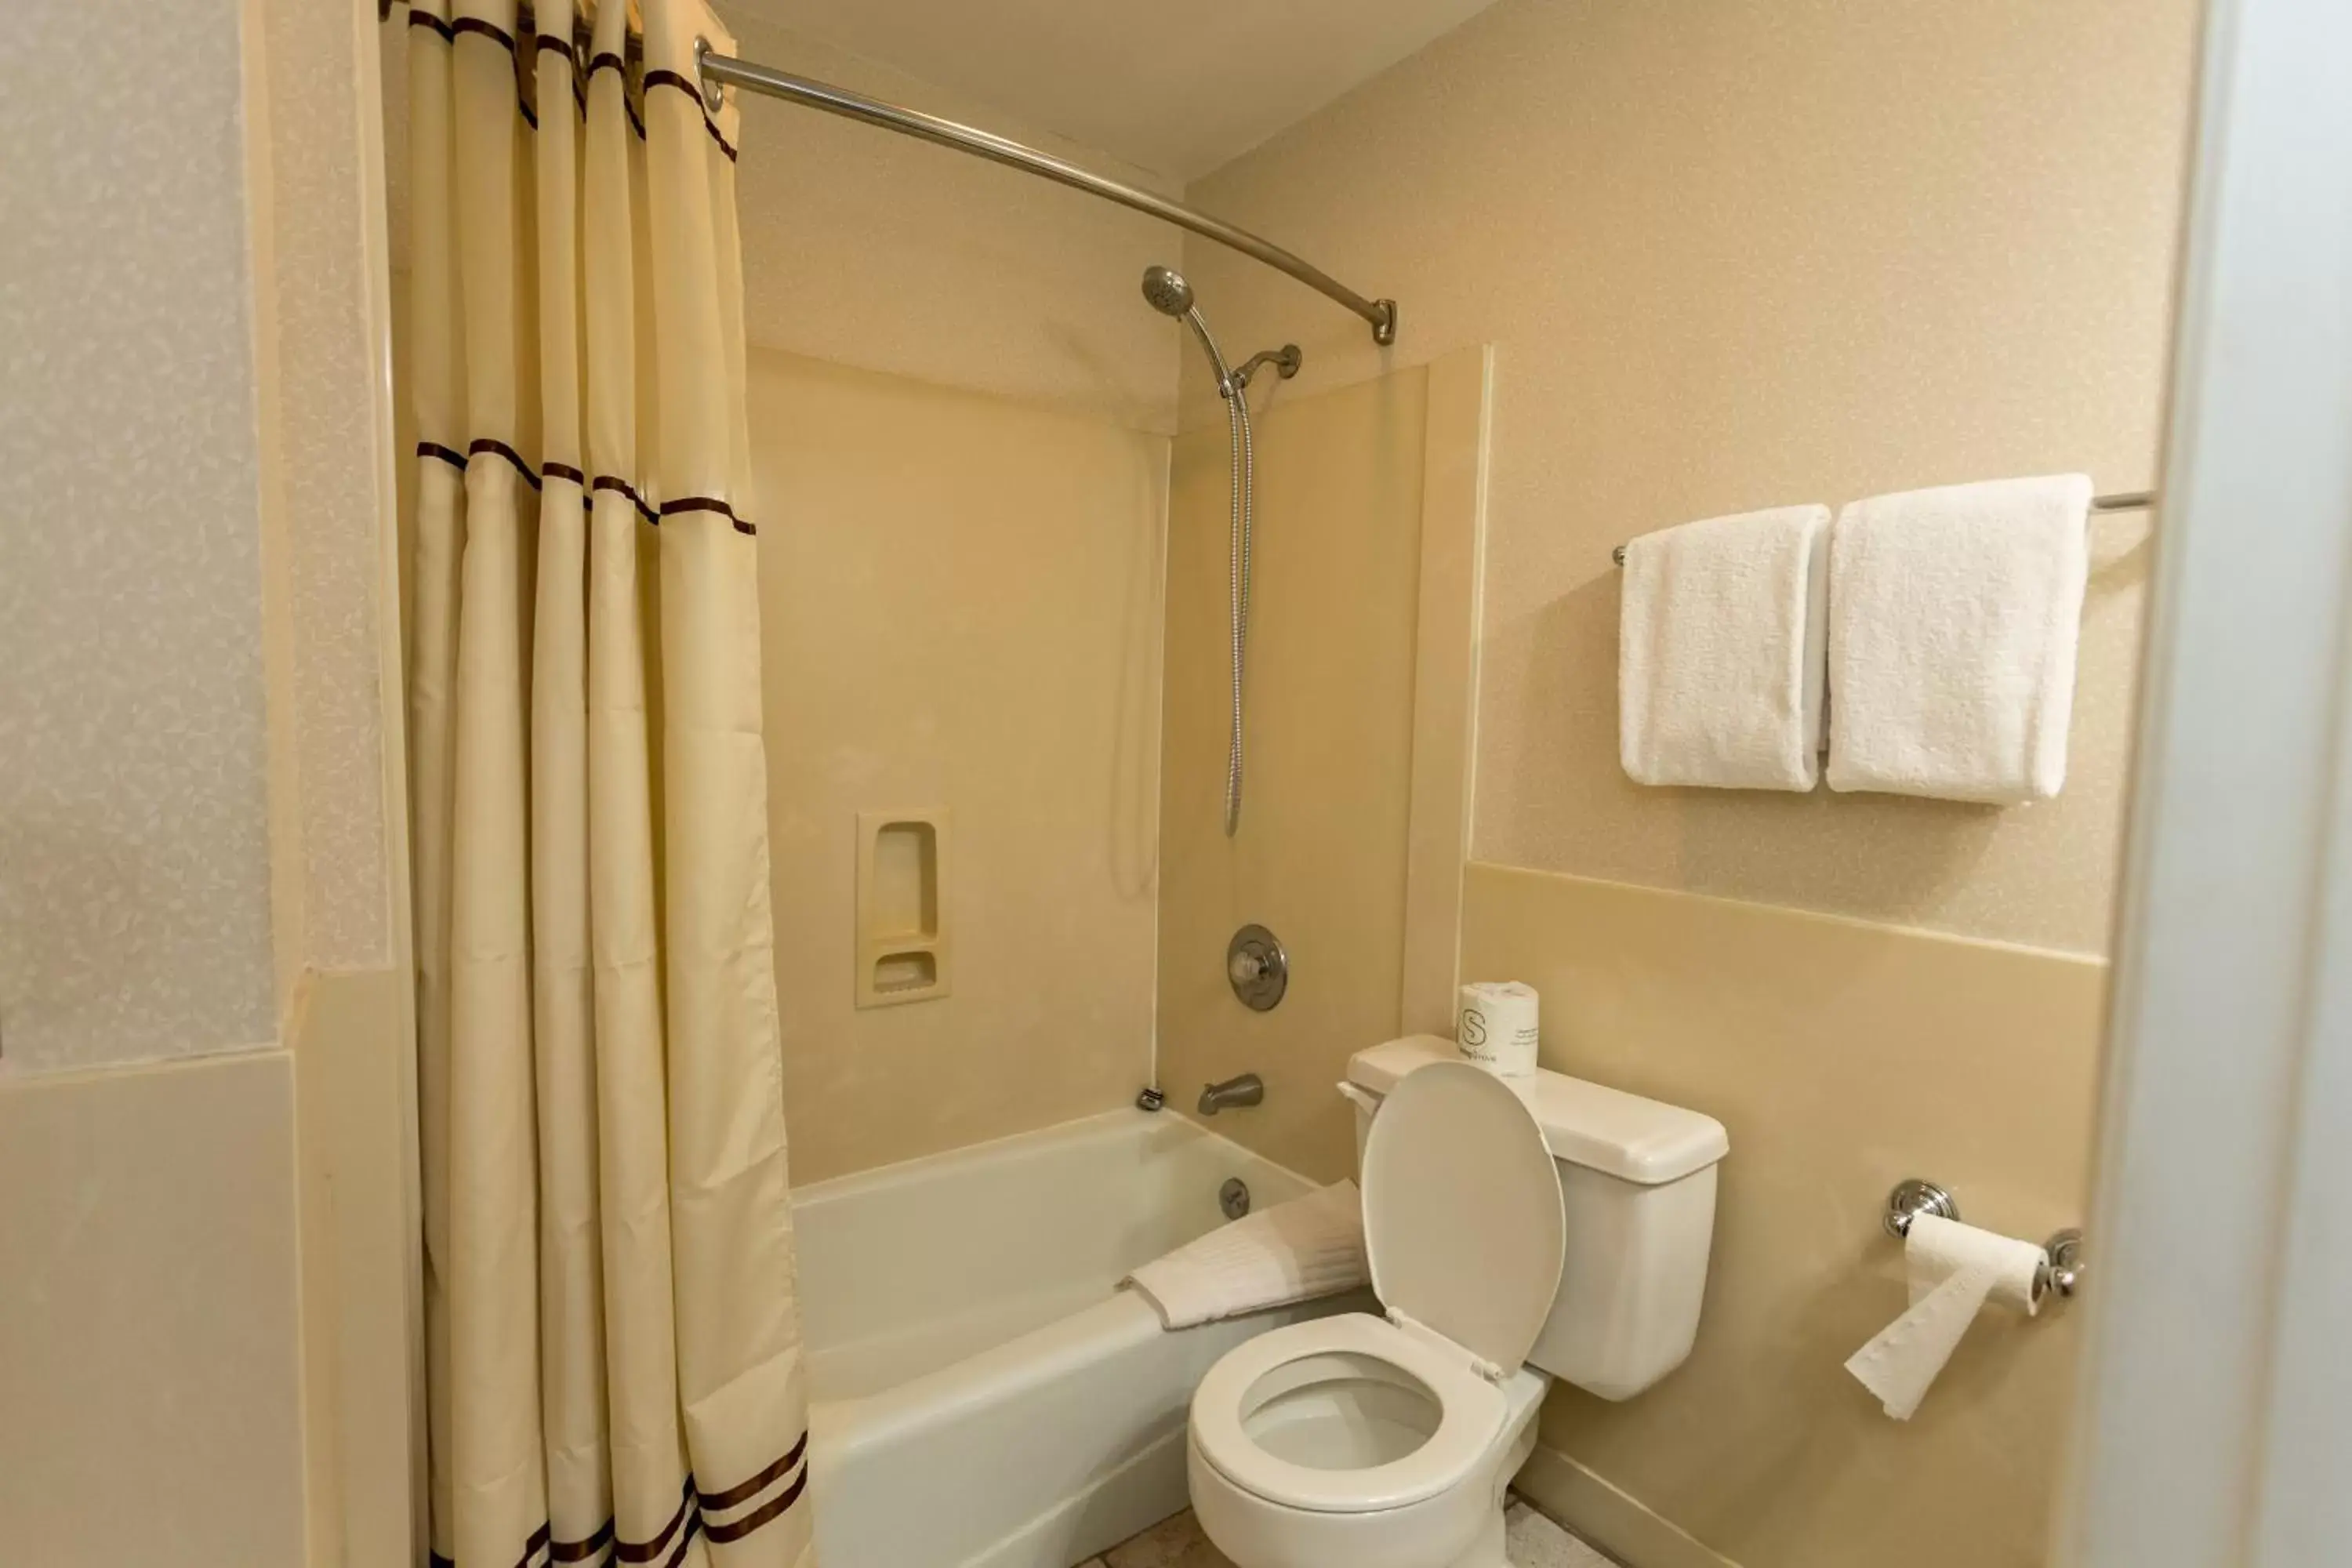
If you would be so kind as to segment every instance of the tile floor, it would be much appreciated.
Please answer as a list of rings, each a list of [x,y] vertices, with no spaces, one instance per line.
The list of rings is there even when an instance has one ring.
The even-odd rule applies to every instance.
[[[1232,1568],[1229,1561],[1203,1536],[1189,1510],[1164,1521],[1077,1568]],[[1514,1568],[1616,1568],[1612,1561],[1520,1500],[1514,1499],[1507,1514],[1508,1559]]]

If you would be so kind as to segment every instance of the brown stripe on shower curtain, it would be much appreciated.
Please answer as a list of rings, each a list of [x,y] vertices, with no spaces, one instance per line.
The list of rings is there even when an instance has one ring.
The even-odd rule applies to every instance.
[[[538,470],[512,447],[496,438],[483,437],[473,440],[468,448],[468,456],[487,454],[495,455],[506,460],[535,491],[543,488],[543,481]]]
[[[706,1511],[722,1511],[743,1503],[797,1465],[805,1453],[807,1437],[805,1432],[790,1450],[750,1479],[735,1486],[715,1493],[698,1492],[698,1502]]]
[[[714,512],[726,516],[737,532],[747,535],[757,535],[756,525],[738,516],[729,503],[721,499],[706,496],[689,496],[661,503],[658,513],[662,517],[698,511]]]
[[[706,1533],[714,1543],[729,1543],[744,1538],[782,1515],[803,1494],[808,1475],[804,1469],[796,1475],[791,1486],[772,1500],[738,1521],[725,1523],[713,1522],[706,1524]]]
[[[700,87],[679,72],[663,68],[646,71],[642,85],[648,91],[656,86],[669,86],[687,92],[699,107],[704,102]],[[729,141],[716,122],[706,112],[702,118],[705,128],[720,151],[730,162],[739,159],[738,149]]]
[[[552,1541],[550,1545],[551,1563],[569,1563],[604,1558],[605,1548],[613,1542],[615,1531],[614,1521],[608,1519],[594,1533],[585,1540],[577,1542]]]
[[[780,1478],[797,1469],[790,1485],[770,1500],[739,1519],[726,1522],[705,1518],[705,1532],[713,1542],[722,1544],[743,1539],[785,1512],[801,1497],[808,1479],[806,1468],[802,1464],[808,1445],[806,1433],[785,1454],[745,1481],[719,1492],[699,1494],[698,1500],[706,1516],[737,1507],[752,1500]]]
[[[656,510],[646,502],[636,489],[625,480],[613,475],[599,475],[593,481],[592,489],[595,491],[612,491],[625,496],[647,522],[657,524],[660,517]]]
[[[677,1510],[660,1531],[645,1542],[616,1541],[614,1549],[616,1561],[626,1563],[644,1563],[655,1561],[670,1549],[675,1536],[675,1552],[668,1561],[671,1564],[682,1560],[688,1547],[702,1528],[691,1477],[688,1479]]]

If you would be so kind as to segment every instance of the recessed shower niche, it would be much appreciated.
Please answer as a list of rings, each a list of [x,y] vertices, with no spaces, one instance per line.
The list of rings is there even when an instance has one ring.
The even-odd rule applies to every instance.
[[[950,834],[950,812],[940,808],[921,811],[866,812],[858,814],[856,1006],[866,1008],[943,997],[950,994],[950,943],[942,912]]]

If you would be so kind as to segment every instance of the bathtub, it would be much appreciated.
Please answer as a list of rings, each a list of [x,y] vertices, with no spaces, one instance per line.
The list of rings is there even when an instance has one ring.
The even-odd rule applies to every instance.
[[[804,1329],[813,1392],[811,1471],[819,1559],[825,1568],[1066,1568],[1187,1506],[1183,1437],[1189,1399],[1202,1374],[1228,1350],[1252,1336],[1306,1317],[1366,1307],[1359,1294],[1169,1333],[1142,1299],[1113,1287],[1129,1269],[1220,1225],[1219,1185],[1238,1175],[1260,1207],[1307,1191],[1305,1180],[1177,1116],[1127,1110],[806,1187],[794,1197]]]

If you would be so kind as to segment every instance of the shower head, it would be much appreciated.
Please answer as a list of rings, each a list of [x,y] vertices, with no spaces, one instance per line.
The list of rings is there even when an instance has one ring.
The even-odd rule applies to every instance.
[[[1155,265],[1146,268],[1140,288],[1147,301],[1157,310],[1185,321],[1200,342],[1216,374],[1216,386],[1221,396],[1231,398],[1240,386],[1213,340],[1198,308],[1191,287],[1181,275],[1167,266]]]
[[[1153,308],[1171,317],[1182,318],[1193,308],[1193,295],[1191,286],[1180,273],[1165,266],[1154,265],[1145,270],[1141,285],[1143,296]]]

